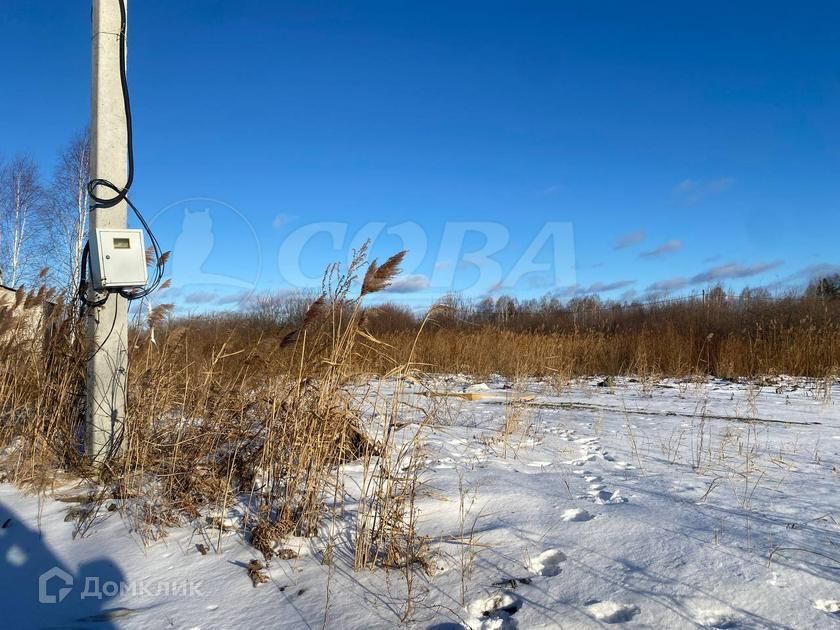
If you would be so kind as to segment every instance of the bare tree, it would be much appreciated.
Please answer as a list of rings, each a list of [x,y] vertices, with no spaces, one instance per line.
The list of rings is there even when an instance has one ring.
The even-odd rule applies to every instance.
[[[818,279],[814,279],[809,285],[806,291],[806,295],[818,297],[824,299],[830,299],[832,300],[840,298],[840,273],[836,273]]]
[[[56,245],[53,253],[52,269],[54,281],[70,295],[75,291],[79,284],[81,272],[81,260],[88,229],[89,201],[87,190],[87,184],[90,177],[90,152],[89,135],[86,129],[73,137],[59,156],[50,189],[50,220],[48,224],[52,240]]]
[[[32,272],[37,261],[32,243],[37,233],[37,221],[42,208],[41,187],[38,181],[38,169],[33,160],[25,156],[18,156],[0,167],[0,268],[4,285],[16,286]]]
[[[300,326],[311,303],[319,296],[315,290],[297,289],[299,290],[283,290],[259,294],[252,297],[247,306],[249,312],[260,322],[274,324],[280,326]]]
[[[496,300],[495,307],[496,317],[499,322],[505,325],[515,314],[517,306],[515,298],[506,295],[502,295]]]

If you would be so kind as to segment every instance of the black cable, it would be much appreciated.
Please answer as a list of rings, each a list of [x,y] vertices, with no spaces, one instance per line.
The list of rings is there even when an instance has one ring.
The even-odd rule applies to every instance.
[[[144,229],[149,235],[155,259],[155,267],[153,273],[153,280],[143,288],[135,289],[120,289],[119,293],[129,300],[135,300],[144,298],[156,290],[159,286],[163,278],[165,262],[166,258],[160,247],[159,243],[153,232],[143,216],[134,204],[126,196],[126,202],[134,212]]]
[[[99,208],[112,208],[126,198],[134,178],[133,129],[130,100],[126,69],[126,52],[125,48],[127,23],[126,16],[126,9],[124,0],[119,0],[121,19],[119,38],[119,69],[125,116],[127,147],[128,172],[125,186],[121,189],[108,180],[100,178],[90,180],[87,185],[89,197],[94,201],[91,210]],[[109,198],[103,198],[98,196],[95,191],[98,186],[103,186],[115,192],[116,196]]]
[[[104,305],[111,293],[117,293],[130,301],[145,298],[159,287],[164,273],[165,257],[155,236],[142,214],[129,198],[128,193],[133,183],[134,177],[133,125],[126,69],[126,34],[127,26],[125,0],[119,0],[120,13],[121,19],[119,37],[119,69],[125,116],[127,147],[127,179],[124,187],[120,188],[107,179],[97,178],[89,180],[87,184],[88,197],[92,200],[89,211],[112,208],[124,200],[132,210],[149,236],[155,258],[155,266],[152,279],[145,287],[133,289],[120,288],[106,291],[105,296],[96,300],[87,299],[87,272],[90,262],[90,245],[88,240],[83,252],[80,282],[77,298],[83,305],[82,310],[88,307],[96,307]],[[97,187],[103,187],[115,193],[112,197],[107,198],[97,195]],[[90,269],[92,276],[92,265]]]
[[[104,346],[110,338],[114,331],[116,327],[117,318],[118,310],[115,306],[114,311],[114,316],[109,331],[101,342],[87,357],[86,362],[88,362],[94,358],[100,351]],[[110,295],[110,293],[101,301],[103,305],[107,300]]]

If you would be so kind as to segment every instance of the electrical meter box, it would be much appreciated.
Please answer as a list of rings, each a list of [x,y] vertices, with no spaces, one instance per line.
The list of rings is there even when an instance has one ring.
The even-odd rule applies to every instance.
[[[137,287],[144,286],[147,282],[147,267],[142,229],[96,229],[96,237],[90,241],[90,256],[93,286],[97,289]]]

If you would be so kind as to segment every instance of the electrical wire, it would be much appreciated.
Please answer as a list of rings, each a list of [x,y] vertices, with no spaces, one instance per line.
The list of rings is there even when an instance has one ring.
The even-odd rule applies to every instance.
[[[124,201],[132,210],[150,238],[155,264],[151,280],[144,287],[132,289],[122,288],[106,291],[103,297],[96,299],[88,298],[87,271],[93,272],[90,256],[90,241],[87,242],[83,251],[80,281],[77,296],[82,305],[82,313],[86,308],[103,306],[111,293],[116,293],[130,301],[143,299],[159,288],[163,278],[166,258],[161,249],[156,237],[140,211],[127,196],[133,183],[135,170],[134,165],[133,126],[129,89],[126,70],[126,32],[127,26],[125,0],[119,0],[120,16],[119,49],[119,70],[125,118],[127,153],[127,176],[125,185],[121,188],[105,178],[95,178],[88,181],[87,186],[88,196],[92,202],[89,208],[89,212],[112,208]],[[115,194],[109,198],[100,196],[97,189],[101,187],[110,190]]]
[[[91,207],[91,211],[98,208],[110,208],[115,206],[126,198],[134,178],[133,129],[129,90],[126,69],[126,34],[127,26],[125,0],[119,0],[121,19],[119,38],[119,70],[125,116],[127,147],[127,177],[125,186],[121,189],[108,180],[101,178],[92,179],[87,183],[88,194],[94,203]],[[100,198],[96,193],[97,186],[102,186],[111,190],[117,194],[113,198]]]

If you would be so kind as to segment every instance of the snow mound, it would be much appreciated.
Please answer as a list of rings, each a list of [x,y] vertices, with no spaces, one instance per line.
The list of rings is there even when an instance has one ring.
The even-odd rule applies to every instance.
[[[500,593],[487,598],[478,599],[468,606],[469,622],[469,627],[478,630],[515,630],[519,624],[511,617],[522,607],[522,600],[506,593]]]
[[[564,553],[557,549],[550,549],[545,551],[535,558],[530,561],[527,568],[534,573],[546,577],[552,577],[558,575],[561,571],[560,564],[567,559]]]
[[[840,614],[840,600],[825,600],[821,599],[814,602],[814,607],[819,610],[832,614]]]
[[[588,610],[593,617],[597,620],[606,623],[621,623],[631,620],[639,611],[639,607],[632,605],[628,605],[610,601],[603,601],[594,603],[588,606]]]
[[[578,508],[566,509],[561,516],[561,520],[568,522],[582,522],[591,520],[594,517],[584,509]]]
[[[595,489],[590,492],[596,503],[604,505],[609,504],[619,504],[627,502],[627,498],[621,496],[620,491],[618,490],[611,492],[609,490],[601,489]]]
[[[737,623],[734,617],[729,610],[721,608],[713,608],[705,610],[697,610],[695,614],[695,618],[698,624],[707,628],[724,629],[736,627]]]

